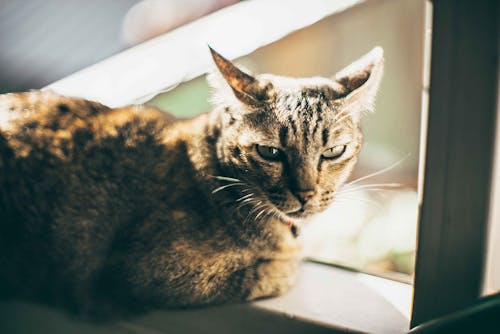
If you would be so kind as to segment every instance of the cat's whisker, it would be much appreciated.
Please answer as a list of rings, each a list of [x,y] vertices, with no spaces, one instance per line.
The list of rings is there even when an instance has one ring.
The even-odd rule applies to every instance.
[[[243,182],[239,179],[230,177],[222,176],[214,176],[214,178],[221,181],[234,182]]]
[[[272,207],[268,207],[267,211],[263,218],[263,219],[266,218],[264,219],[269,219],[269,220],[274,218],[276,213],[275,214],[275,209]]]
[[[233,186],[242,186],[246,184],[242,183],[230,183],[232,184],[228,184],[217,188],[212,191],[212,194],[214,194],[220,191]]]
[[[371,191],[375,192],[384,191],[391,191],[396,189],[394,188],[364,188],[366,189],[362,189],[362,191]],[[343,192],[340,194],[345,194],[354,193],[358,191],[358,189],[355,189],[355,190]]]
[[[269,219],[270,215],[273,214],[274,209],[272,205],[267,204],[265,210],[264,214],[262,218],[263,219]]]
[[[262,205],[262,201],[257,201],[257,202],[254,207],[250,210],[249,215],[250,215],[257,211],[261,208],[263,204]]]
[[[265,211],[266,213],[267,208],[262,209],[257,215],[256,215],[254,219],[257,220]]]
[[[248,202],[247,204],[251,205],[251,207],[248,212],[247,215],[248,216],[252,214],[256,209],[258,207],[257,200],[258,199],[253,199],[253,200]],[[242,206],[244,206],[243,204]]]
[[[237,199],[236,202],[244,201],[245,200],[253,196],[253,193],[252,193],[245,195]]]
[[[245,199],[241,201],[240,205],[251,204],[256,202],[257,200],[255,198],[251,197],[246,199]]]
[[[262,200],[258,200],[254,207],[250,210],[245,221],[245,224],[252,216],[254,217],[253,220],[255,220],[262,215],[263,212],[268,209],[269,205],[265,202]]]
[[[268,218],[272,215],[273,211],[273,208],[270,206],[268,206],[265,213],[263,217],[263,219],[270,219]]]
[[[337,195],[347,193],[353,192],[365,189],[368,190],[372,189],[376,189],[387,190],[391,188],[399,188],[403,185],[400,183],[377,183],[373,184],[367,184],[361,185],[354,187],[346,186],[348,187],[343,188],[336,193]]]
[[[241,201],[241,203],[237,206],[236,210],[238,210],[238,211],[242,208],[247,205],[253,205],[255,203],[256,199],[252,197],[251,197]]]
[[[378,171],[372,173],[354,180],[349,182],[344,185],[346,186],[356,184],[362,181],[372,177],[377,176],[391,170],[400,164],[411,155],[410,154],[409,152],[407,155],[402,158],[391,165]]]
[[[341,203],[346,203],[354,201],[359,202],[366,204],[370,204],[371,206],[375,206],[379,209],[382,210],[383,208],[383,206],[379,203],[373,200],[368,199],[364,198],[354,197],[343,196],[341,197],[337,197],[335,201],[337,203],[338,203],[337,200],[340,200]]]

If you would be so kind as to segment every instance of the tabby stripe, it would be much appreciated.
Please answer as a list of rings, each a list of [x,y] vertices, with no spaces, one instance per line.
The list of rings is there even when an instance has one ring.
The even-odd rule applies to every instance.
[[[319,125],[322,121],[321,107],[320,103],[317,103],[316,106],[316,111],[317,117],[316,122],[313,129],[313,137],[315,136],[319,127]]]
[[[329,130],[326,128],[324,128],[322,132],[322,136],[323,146],[326,146],[328,142],[329,138]]]
[[[310,111],[307,109],[309,109],[309,105],[307,97],[307,96],[303,91],[302,96],[303,104],[303,108],[306,112]]]
[[[236,147],[233,148],[233,155],[237,157],[239,159],[241,159],[241,152],[240,148],[236,146]]]
[[[295,136],[297,132],[297,125],[296,125],[294,120],[291,115],[288,118],[288,120],[292,129],[292,130],[294,134]]]
[[[288,133],[289,129],[285,126],[282,126],[280,129],[279,134],[280,142],[282,147],[284,147],[287,145],[288,137]]]
[[[57,107],[60,113],[63,114],[64,114],[70,111],[70,109],[67,104],[63,103],[59,103]]]
[[[309,121],[306,119],[304,119],[303,124],[303,134],[304,142],[305,146],[307,146],[309,142]]]

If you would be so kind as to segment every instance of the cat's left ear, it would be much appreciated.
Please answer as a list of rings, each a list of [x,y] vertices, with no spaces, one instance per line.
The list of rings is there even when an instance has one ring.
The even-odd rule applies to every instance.
[[[241,70],[231,62],[218,53],[209,46],[214,62],[227,83],[231,88],[235,96],[242,102],[250,106],[257,106],[268,101],[270,98],[270,93],[272,89],[272,84],[269,82],[263,82],[257,79],[253,76]]]
[[[344,102],[345,108],[348,108],[353,118],[357,121],[363,112],[372,112],[374,108],[375,97],[381,81],[384,65],[383,50],[381,47],[377,47],[337,73],[333,78],[336,85],[340,85]]]

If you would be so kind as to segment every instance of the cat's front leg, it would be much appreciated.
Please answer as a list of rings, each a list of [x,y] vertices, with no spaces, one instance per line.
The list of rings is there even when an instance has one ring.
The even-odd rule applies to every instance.
[[[248,269],[247,274],[248,293],[245,299],[248,300],[253,300],[266,297],[270,297],[282,295],[284,293],[293,285],[296,279],[299,260],[296,257],[291,259],[282,259],[274,260],[264,259],[258,260],[255,265]]]
[[[258,259],[253,266],[247,269],[247,280],[251,282],[251,286],[247,291],[246,300],[252,300],[265,297],[277,296],[286,292],[294,283],[296,279],[298,266],[301,256],[302,244],[290,233],[286,229],[279,234],[283,236],[280,242],[273,247],[268,249],[262,249],[259,253]]]

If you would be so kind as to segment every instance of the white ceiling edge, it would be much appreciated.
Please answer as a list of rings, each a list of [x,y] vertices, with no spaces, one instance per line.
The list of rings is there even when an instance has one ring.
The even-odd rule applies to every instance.
[[[220,10],[142,44],[127,50],[51,84],[44,88],[52,90],[62,95],[80,97],[100,102],[111,107],[117,107],[129,104],[143,102],[160,92],[205,73],[213,67],[207,44],[209,44],[227,58],[232,59],[246,55],[257,49],[280,39],[294,31],[308,26],[323,18],[343,11],[365,0],[254,0],[242,2]]]

